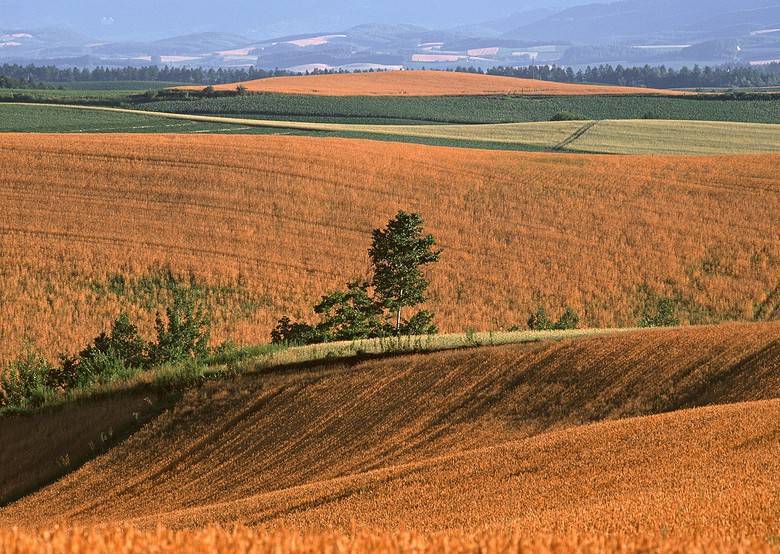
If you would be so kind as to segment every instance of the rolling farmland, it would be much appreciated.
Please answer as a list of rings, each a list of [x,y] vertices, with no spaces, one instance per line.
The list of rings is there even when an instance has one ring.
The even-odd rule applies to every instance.
[[[146,133],[237,132],[249,132],[244,126],[207,123],[183,120],[174,121],[133,113],[104,111],[81,109],[68,109],[60,106],[0,104],[0,132],[86,133],[94,132],[113,133],[121,132],[130,133]],[[255,132],[263,132],[260,128]]]
[[[377,125],[227,117],[144,111],[110,107],[19,104],[0,104],[0,115],[6,114],[0,126],[0,130],[8,131],[85,133],[99,132],[248,134],[286,134],[359,138],[450,146],[536,151],[542,150],[621,154],[730,154],[772,152],[780,152],[780,125],[721,122],[629,120],[609,121],[559,121],[532,123],[448,125]]]
[[[123,89],[137,83],[92,83],[93,90],[0,91],[0,550],[3,554],[202,553],[528,553],[589,554],[777,553],[780,543],[780,104],[774,95],[713,95],[556,83],[459,73],[408,71],[268,79],[217,87],[227,93],[174,91],[133,95]],[[397,328],[385,323],[408,291],[426,291],[406,304]]]
[[[348,123],[511,123],[548,121],[557,114],[568,112],[579,115],[584,119],[641,119],[649,116],[657,119],[727,121],[753,123],[780,123],[780,102],[776,99],[735,99],[718,97],[603,96],[548,96],[534,97],[518,95],[481,96],[395,97],[301,95],[262,93],[234,97],[192,98],[185,100],[164,100],[145,103],[137,106],[142,110],[207,115],[224,115],[242,117],[261,117],[269,119],[292,119]]]
[[[53,485],[0,510],[0,524],[43,528],[66,518],[71,525],[115,525],[197,527],[238,522],[267,529],[350,532],[354,524],[392,533],[400,527],[426,533],[456,528],[460,534],[518,529],[524,537],[609,535],[683,542],[697,535],[724,542],[750,540],[762,545],[773,531],[778,472],[776,456],[780,403],[778,323],[633,332],[619,335],[408,356],[349,364],[331,363],[300,372],[280,372],[213,382],[188,392],[175,407],[155,419],[129,439]]]
[[[214,90],[235,90],[239,84],[251,92],[262,92],[341,96],[463,96],[506,94],[533,95],[653,95],[682,95],[688,93],[641,88],[572,84],[507,77],[436,71],[397,71],[357,74],[319,75],[300,77],[276,77],[252,81],[213,86]],[[180,87],[181,90],[200,90],[204,87]]]
[[[684,322],[703,323],[728,319],[751,321],[778,318],[780,272],[777,155],[706,157],[628,157],[522,153],[443,148],[353,140],[286,137],[136,135],[3,135],[0,151],[0,192],[6,215],[0,229],[0,292],[5,316],[0,324],[2,360],[20,351],[24,337],[34,338],[49,355],[75,349],[124,309],[149,333],[156,311],[178,283],[194,283],[212,310],[215,342],[230,338],[241,343],[265,342],[273,324],[283,313],[298,317],[324,293],[366,272],[370,231],[401,207],[421,212],[446,251],[433,278],[430,303],[444,331],[487,330],[523,326],[535,308],[543,304],[555,315],[569,303],[589,326],[635,326],[644,304],[666,294],[678,298]]]

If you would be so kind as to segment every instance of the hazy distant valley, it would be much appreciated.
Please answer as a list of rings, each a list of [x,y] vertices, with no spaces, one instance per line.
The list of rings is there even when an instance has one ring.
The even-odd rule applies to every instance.
[[[604,4],[562,5],[557,8],[538,7],[512,12],[509,5],[494,14],[463,12],[448,19],[422,13],[418,19],[428,24],[393,22],[393,13],[356,11],[344,1],[349,17],[319,15],[316,21],[272,21],[255,7],[243,6],[244,15],[227,18],[210,12],[214,9],[204,6],[190,17],[212,20],[208,25],[193,22],[185,27],[165,27],[183,33],[174,37],[155,31],[154,23],[137,22],[132,28],[114,29],[125,19],[102,15],[98,27],[59,18],[71,24],[40,28],[8,25],[27,21],[12,9],[0,27],[0,61],[8,63],[49,63],[62,66],[131,65],[196,65],[208,67],[254,67],[300,71],[317,69],[434,68],[512,66],[556,64],[576,67],[603,63],[630,65],[680,65],[736,63],[760,64],[780,60],[780,4],[772,0],[752,0],[738,3],[695,0],[684,2],[637,0]],[[357,16],[391,23],[354,23]],[[154,13],[155,7],[139,5],[139,13]],[[163,10],[160,17],[174,17]]]

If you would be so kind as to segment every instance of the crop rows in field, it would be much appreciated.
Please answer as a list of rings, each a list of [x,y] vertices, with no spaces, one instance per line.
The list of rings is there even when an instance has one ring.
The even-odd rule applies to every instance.
[[[625,154],[698,154],[775,152],[780,150],[780,125],[721,122],[626,120],[598,121],[565,121],[505,124],[377,125],[254,119],[155,112],[91,106],[13,105],[0,105],[0,111],[9,113],[0,130],[15,131],[182,133],[211,133],[323,135],[452,146],[535,151],[546,150]]]
[[[213,132],[226,133],[261,133],[270,132],[260,128],[250,129],[237,125],[180,120],[176,121],[140,114],[80,109],[76,110],[58,106],[5,104],[0,102],[0,132],[78,133],[209,133]]]
[[[745,539],[723,540],[687,537],[663,538],[656,532],[640,535],[633,533],[620,537],[612,533],[600,535],[591,533],[529,536],[516,529],[493,530],[472,534],[452,530],[431,535],[404,530],[382,531],[357,528],[348,533],[330,532],[313,533],[292,529],[276,529],[269,531],[239,525],[230,527],[208,526],[196,529],[168,529],[161,527],[151,530],[140,530],[134,527],[58,527],[36,530],[0,529],[0,549],[17,554],[144,554],[151,552],[161,554],[286,554],[348,552],[354,554],[503,554],[509,552],[521,552],[527,554],[643,554],[649,552],[657,554],[678,554],[682,552],[705,552],[713,554],[732,554],[736,552],[751,552],[757,554],[775,554],[779,538],[771,537],[766,540]]]
[[[118,94],[124,94],[144,92],[152,90],[157,90],[179,86],[185,83],[158,81],[75,81],[73,82],[54,82],[49,85],[71,91],[119,91]]]
[[[540,303],[556,314],[568,303],[581,314],[584,326],[635,326],[645,304],[661,294],[676,298],[684,322],[703,323],[726,319],[745,320],[778,318],[780,270],[777,154],[707,158],[590,156],[453,149],[351,140],[269,136],[212,136],[4,135],[0,144],[0,193],[5,215],[0,231],[0,306],[0,360],[17,353],[24,337],[36,338],[50,355],[82,345],[123,308],[150,333],[156,309],[170,299],[170,290],[157,277],[169,269],[187,283],[191,272],[207,294],[215,323],[214,341],[230,338],[241,343],[263,343],[280,315],[303,316],[321,295],[365,274],[370,233],[401,209],[419,211],[446,252],[432,274],[431,306],[443,331],[503,329],[523,324]]]
[[[211,382],[190,392],[133,437],[58,482],[0,511],[0,525],[47,526],[67,516],[70,524],[120,524],[194,526],[237,522],[304,529],[350,529],[353,523],[382,529],[443,530],[455,528],[468,532],[490,524],[504,528],[515,524],[528,533],[593,532],[646,533],[666,524],[666,535],[764,539],[773,530],[773,484],[779,478],[774,439],[780,429],[780,384],[775,377],[780,364],[779,323],[634,332],[566,341],[456,351],[309,367],[305,372],[264,373]],[[20,419],[18,425],[51,438],[70,431],[47,417],[49,428],[34,430],[35,420]],[[15,468],[28,453],[15,447],[17,458],[0,468],[2,480],[16,479]]]
[[[152,102],[138,106],[143,110],[208,115],[260,116],[272,119],[279,116],[310,118],[323,121],[332,121],[336,118],[344,123],[373,122],[393,123],[400,120],[452,123],[498,123],[548,121],[557,114],[567,112],[579,115],[586,119],[639,119],[650,116],[661,119],[686,120],[735,121],[759,123],[780,123],[780,100],[735,100],[633,96],[528,97],[524,96],[430,97],[346,97],[276,94],[253,94],[237,97]]]

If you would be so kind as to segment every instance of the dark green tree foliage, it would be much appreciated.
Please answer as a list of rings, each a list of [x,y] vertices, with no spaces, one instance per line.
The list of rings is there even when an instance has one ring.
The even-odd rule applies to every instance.
[[[579,316],[571,307],[566,307],[563,313],[559,319],[555,324],[553,328],[557,330],[563,330],[576,329],[579,325]]]
[[[417,312],[407,320],[402,323],[398,334],[403,335],[426,335],[435,334],[439,331],[437,327],[433,322],[434,318],[434,314],[426,310]]]
[[[192,291],[177,289],[174,293],[174,302],[166,311],[165,319],[158,313],[156,324],[157,330],[157,341],[148,343],[141,337],[136,327],[124,312],[114,321],[109,332],[102,332],[86,347],[74,356],[61,355],[59,365],[51,365],[36,348],[27,347],[22,355],[7,368],[0,368],[0,406],[17,406],[38,405],[48,395],[73,389],[84,388],[97,383],[106,383],[118,378],[128,377],[156,365],[184,362],[197,364],[203,361],[209,354],[208,344],[210,335],[209,320],[202,306],[196,302]]]
[[[369,282],[353,282],[348,284],[347,290],[334,292],[324,297],[319,304],[314,307],[314,311],[324,319],[317,331],[328,341],[335,341],[378,336],[383,335],[383,310],[371,297],[369,293]]]
[[[678,69],[654,65],[634,66],[613,65],[606,64],[588,67],[575,73],[572,69],[559,66],[495,67],[486,71],[487,74],[561,82],[580,83],[594,83],[623,86],[631,86],[659,88],[738,87],[762,87],[780,84],[780,62],[761,66],[752,66],[744,64],[729,64],[713,67],[701,67],[696,64],[693,68],[685,67]],[[462,71],[471,72],[482,72],[472,68],[458,68]],[[581,65],[571,59],[572,64]]]
[[[313,326],[305,323],[292,321],[288,316],[283,316],[277,323],[276,328],[271,332],[272,343],[277,344],[290,344],[299,345],[314,344],[326,342],[326,337],[318,330],[317,326]]]
[[[15,406],[22,406],[28,404],[36,404],[35,399],[40,397],[47,387],[50,372],[54,369],[36,347],[31,344],[25,344],[24,350],[17,360],[5,367],[0,367],[0,406],[10,405]]]
[[[528,328],[535,331],[554,330],[568,330],[578,328],[580,319],[578,314],[570,307],[566,307],[558,320],[554,322],[549,318],[545,309],[543,306],[539,306],[536,311],[529,317],[528,324]]]
[[[154,365],[189,360],[197,360],[204,359],[208,354],[208,345],[210,338],[210,324],[209,319],[202,305],[195,302],[193,295],[178,289],[174,294],[173,305],[166,309],[166,319],[158,312],[155,325],[157,337],[157,341],[150,346],[150,363]]]
[[[423,220],[419,214],[401,211],[388,224],[386,228],[373,230],[373,242],[369,252],[373,267],[374,274],[371,282],[381,306],[395,314],[395,333],[400,334],[402,330],[402,309],[424,303],[428,283],[422,272],[422,267],[438,261],[441,251],[435,249],[435,240],[431,234],[423,234]]]
[[[645,308],[645,312],[639,322],[639,327],[668,327],[680,325],[680,320],[677,314],[677,307],[675,302],[672,298],[662,297],[657,299],[654,306],[649,306]]]
[[[76,67],[60,68],[52,65],[44,66],[9,64],[2,64],[0,68],[0,76],[29,83],[34,81],[53,82],[71,82],[94,81],[104,82],[119,81],[156,81],[201,84],[222,84],[280,76],[294,75],[294,73],[282,70],[265,70],[255,67],[243,68],[215,68],[158,66],[154,65],[138,67],[101,67],[80,69]]]
[[[293,321],[288,317],[281,318],[272,333],[273,343],[308,344],[332,341],[371,338],[393,335],[415,335],[436,333],[437,329],[433,322],[433,314],[425,310],[414,313],[407,319],[402,319],[402,310],[424,302],[428,283],[422,273],[421,267],[439,260],[440,251],[434,249],[435,241],[431,235],[424,235],[422,231],[423,223],[420,214],[408,214],[402,211],[384,228],[373,231],[373,243],[369,253],[373,266],[374,275],[371,281],[357,281],[349,283],[346,291],[338,291],[325,296],[313,309],[320,318],[320,323],[313,325]]]
[[[539,306],[535,312],[528,318],[528,329],[536,331],[552,329],[552,323],[547,315],[545,308],[543,306]]]
[[[53,368],[49,373],[47,385],[52,388],[65,389],[89,384],[93,382],[108,380],[112,376],[130,368],[144,368],[147,364],[147,344],[139,335],[136,326],[132,324],[127,314],[122,313],[113,324],[109,333],[102,332],[91,343],[75,356],[71,357],[61,356],[59,367]]]

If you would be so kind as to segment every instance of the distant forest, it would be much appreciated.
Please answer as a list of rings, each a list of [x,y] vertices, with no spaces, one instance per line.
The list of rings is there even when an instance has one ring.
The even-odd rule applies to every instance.
[[[0,88],[52,88],[56,88],[57,83],[133,81],[188,83],[212,85],[259,79],[278,76],[293,75],[293,73],[281,70],[266,70],[255,68],[232,69],[228,68],[168,67],[151,66],[115,68],[99,67],[92,69],[66,68],[62,69],[55,66],[45,66],[5,64],[0,67]]]
[[[661,66],[630,67],[602,65],[579,70],[555,66],[497,67],[484,71],[475,68],[457,67],[456,71],[574,83],[590,83],[657,88],[726,88],[780,86],[780,62],[761,66],[730,66],[682,68],[678,70]],[[54,66],[44,66],[5,64],[0,67],[0,88],[56,88],[58,83],[132,81],[189,83],[211,85],[298,74],[282,70],[266,70],[255,68],[213,68],[153,66],[141,67],[111,68],[99,67],[92,69],[67,68],[61,69]],[[315,70],[314,74],[338,72]]]
[[[692,68],[684,67],[678,70],[661,66],[628,67],[605,65],[590,67],[576,72],[572,69],[554,66],[507,67],[498,67],[487,70],[486,74],[572,83],[592,83],[612,85],[644,87],[664,89],[679,88],[710,88],[757,87],[776,86],[780,85],[780,62],[759,66],[735,66],[701,67],[697,65]],[[481,71],[471,68],[458,68],[459,71],[483,73]]]

